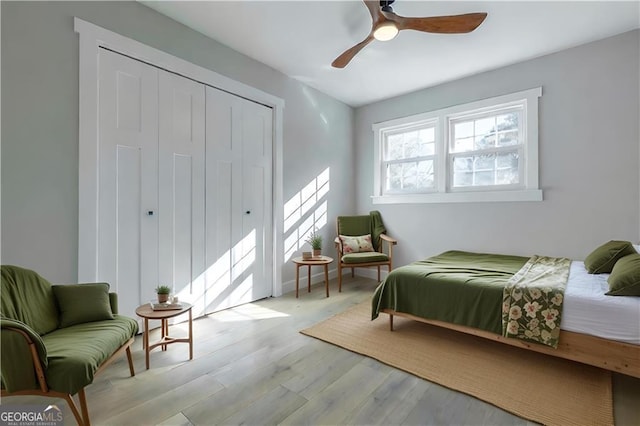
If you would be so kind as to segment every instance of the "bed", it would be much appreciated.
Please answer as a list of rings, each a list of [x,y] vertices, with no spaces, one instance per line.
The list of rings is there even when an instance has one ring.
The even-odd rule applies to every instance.
[[[503,290],[511,278],[523,268],[531,258],[457,251],[448,251],[436,256],[395,269],[378,285],[372,300],[372,320],[382,313],[388,314],[391,331],[394,316],[400,316],[486,338],[519,347],[595,366],[627,375],[640,378],[640,297],[604,295],[609,289],[607,273],[588,274],[582,261],[569,261],[568,276],[559,323],[557,348],[530,341],[503,336]]]

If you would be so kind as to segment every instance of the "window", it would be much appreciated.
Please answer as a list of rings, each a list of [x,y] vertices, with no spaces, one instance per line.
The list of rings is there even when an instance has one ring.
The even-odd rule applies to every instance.
[[[460,202],[475,201],[533,201],[542,199],[542,193],[538,187],[537,119],[538,99],[541,95],[541,87],[521,92],[376,124],[373,125],[375,145],[374,203]]]
[[[385,193],[397,193],[426,192],[434,190],[435,186],[434,167],[435,159],[435,122],[431,121],[409,128],[389,132],[384,139],[384,158],[383,162],[384,178],[384,187]]]

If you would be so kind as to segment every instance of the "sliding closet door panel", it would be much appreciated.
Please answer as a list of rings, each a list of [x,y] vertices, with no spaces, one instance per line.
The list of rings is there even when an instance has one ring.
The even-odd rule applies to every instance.
[[[265,106],[244,100],[242,114],[242,130],[243,170],[242,187],[243,209],[251,214],[244,214],[242,224],[243,234],[250,237],[244,241],[243,253],[247,260],[245,264],[253,264],[252,268],[247,268],[242,282],[251,283],[252,296],[254,300],[270,296],[272,291],[270,276],[270,269],[266,267],[272,264],[272,251],[270,247],[270,225],[272,220],[271,197],[271,170],[272,110]]]
[[[237,197],[234,197],[233,184],[241,178],[238,174],[237,160],[238,154],[233,147],[238,143],[237,124],[234,128],[233,116],[237,113],[234,97],[226,93],[207,87],[206,92],[206,244],[206,265],[207,271],[205,275],[206,299],[206,312],[212,312],[233,306],[234,278],[233,268],[235,255],[234,248],[238,241],[239,235],[233,224],[239,208]]]
[[[118,218],[116,235],[117,257],[116,279],[107,281],[119,284],[117,289],[122,296],[132,297],[136,302],[139,298],[137,287],[139,283],[134,279],[141,276],[141,260],[140,256],[141,250],[140,240],[141,228],[141,219],[140,215],[141,207],[141,150],[135,147],[117,146],[117,169],[116,183],[117,205],[116,218]]]
[[[205,178],[205,90],[203,84],[160,70],[159,83],[159,163],[160,167],[159,180],[159,214],[160,282],[174,287],[176,295],[182,300],[188,301],[194,304],[194,315],[201,315],[204,311],[204,248],[205,194],[204,190]]]
[[[266,275],[265,270],[272,270],[264,263],[267,256],[265,233],[270,243],[271,215],[270,171],[271,133],[271,122],[265,127],[263,120],[256,112],[256,107],[268,109],[241,98],[207,86],[206,147],[206,268],[206,311],[211,312],[270,296],[272,286],[270,273]],[[269,133],[269,149],[265,151],[263,138],[265,132]],[[265,197],[265,190],[270,192]],[[270,163],[266,168],[264,162]],[[265,181],[269,182],[265,189]]]
[[[142,213],[156,210],[158,189],[157,183],[158,165],[157,149],[158,133],[158,73],[155,68],[109,51],[101,50],[99,56],[99,172],[98,219],[99,226],[98,243],[98,279],[110,283],[112,291],[118,291],[120,312],[126,315],[134,315],[134,311],[143,299],[142,289],[144,284],[157,283],[158,277],[157,221],[154,216]]]

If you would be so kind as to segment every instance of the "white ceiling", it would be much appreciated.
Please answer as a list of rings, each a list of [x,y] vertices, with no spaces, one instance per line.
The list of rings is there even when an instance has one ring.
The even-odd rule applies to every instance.
[[[624,32],[640,27],[640,1],[585,1],[431,1],[397,0],[393,6],[395,13],[405,16],[426,16],[449,15],[474,12],[487,12],[488,16],[482,25],[472,33],[451,35],[429,34],[406,30],[389,42],[373,42],[362,50],[345,69],[334,69],[329,64],[342,52],[365,38],[371,29],[371,17],[361,1],[254,1],[237,0],[233,1],[143,1],[146,5],[226,45],[352,106],[359,106],[487,70],[496,68]]]

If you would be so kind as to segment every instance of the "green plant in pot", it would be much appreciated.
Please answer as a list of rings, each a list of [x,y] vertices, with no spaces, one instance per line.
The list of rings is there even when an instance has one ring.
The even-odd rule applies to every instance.
[[[171,289],[169,286],[163,285],[159,285],[161,286],[156,287],[156,291],[158,300],[158,303],[166,303],[168,300]]]
[[[313,256],[317,257],[321,255],[322,244],[323,240],[322,236],[319,234],[317,229],[315,229],[307,236],[306,240],[311,246],[313,250]]]

